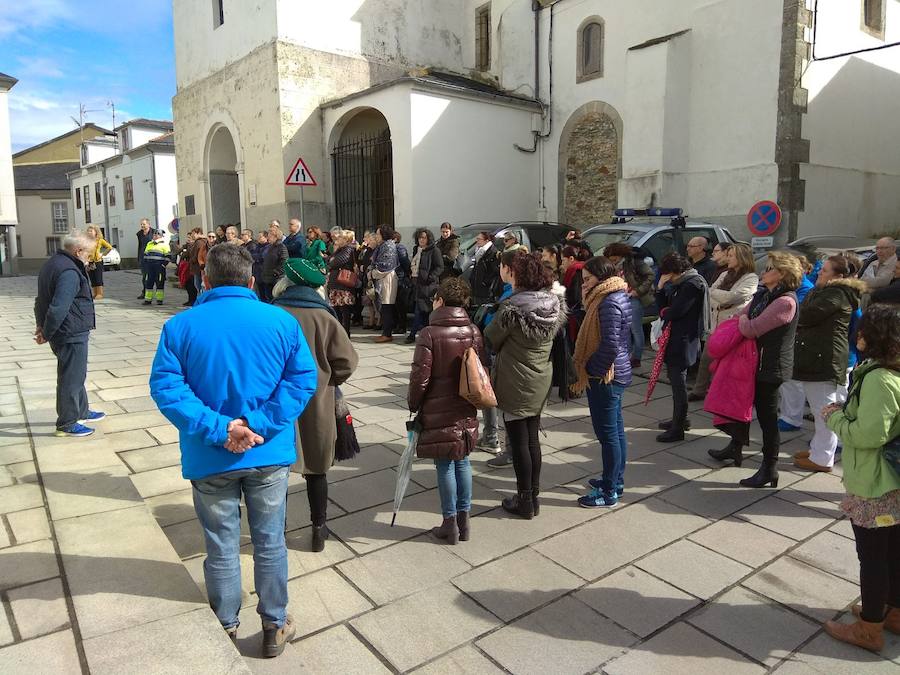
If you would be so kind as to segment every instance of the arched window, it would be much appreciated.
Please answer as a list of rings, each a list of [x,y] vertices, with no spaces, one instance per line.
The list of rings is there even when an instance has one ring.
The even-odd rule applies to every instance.
[[[577,36],[577,74],[576,81],[580,82],[601,77],[603,73],[604,25],[602,18],[593,17],[582,23]]]

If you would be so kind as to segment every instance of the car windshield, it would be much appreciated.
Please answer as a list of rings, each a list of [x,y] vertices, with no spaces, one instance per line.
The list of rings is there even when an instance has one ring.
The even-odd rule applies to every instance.
[[[593,251],[599,254],[609,244],[623,241],[631,245],[635,245],[643,231],[623,228],[608,227],[604,227],[585,233],[584,238]]]

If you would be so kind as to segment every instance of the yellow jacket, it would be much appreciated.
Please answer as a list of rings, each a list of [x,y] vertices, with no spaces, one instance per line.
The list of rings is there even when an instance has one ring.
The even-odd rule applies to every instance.
[[[102,261],[103,254],[101,254],[101,248],[105,247],[107,249],[106,253],[112,250],[111,244],[101,237],[98,237],[95,241],[95,245],[93,250],[90,255],[89,262],[97,263]]]

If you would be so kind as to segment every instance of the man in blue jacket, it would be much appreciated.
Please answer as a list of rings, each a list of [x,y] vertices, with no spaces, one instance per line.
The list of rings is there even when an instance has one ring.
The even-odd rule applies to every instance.
[[[89,411],[85,383],[87,371],[89,332],[95,328],[94,305],[86,267],[93,244],[83,232],[72,231],[63,241],[63,249],[55,254],[42,266],[38,279],[38,293],[34,307],[36,324],[35,339],[38,344],[48,343],[58,362],[56,406],[57,414],[56,435],[78,437],[91,435],[95,430],[82,424],[87,421],[100,421],[106,413]]]
[[[231,638],[235,640],[241,603],[240,546],[240,501],[243,493],[254,549],[254,572],[259,600],[257,611],[263,623],[263,655],[276,657],[295,634],[293,619],[287,613],[287,555],[284,534],[289,466],[296,460],[295,423],[317,388],[317,368],[296,319],[282,309],[260,302],[253,291],[252,258],[243,247],[217,246],[209,251],[203,278],[208,291],[200,296],[191,310],[171,318],[163,327],[150,378],[151,394],[159,409],[179,430],[183,477],[192,481],[195,508],[204,531],[207,551],[204,572],[210,605]],[[266,358],[247,360],[234,357],[245,350]]]

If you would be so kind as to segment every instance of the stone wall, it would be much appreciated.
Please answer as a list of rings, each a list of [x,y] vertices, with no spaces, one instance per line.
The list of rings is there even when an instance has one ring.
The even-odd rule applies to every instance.
[[[619,154],[619,141],[615,123],[611,117],[604,113],[590,112],[577,122],[569,137],[565,167],[563,221],[572,224],[593,224],[609,222],[617,203],[617,189]]]

